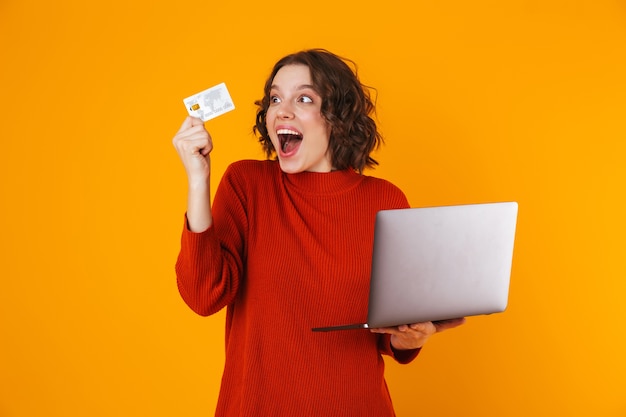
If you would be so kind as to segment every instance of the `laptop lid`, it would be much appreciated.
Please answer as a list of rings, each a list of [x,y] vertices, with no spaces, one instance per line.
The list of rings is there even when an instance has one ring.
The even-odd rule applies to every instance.
[[[388,327],[406,324],[502,312],[507,306],[518,206],[515,202],[492,203],[405,209],[384,210],[377,213],[375,228],[367,323],[317,328],[313,331]]]

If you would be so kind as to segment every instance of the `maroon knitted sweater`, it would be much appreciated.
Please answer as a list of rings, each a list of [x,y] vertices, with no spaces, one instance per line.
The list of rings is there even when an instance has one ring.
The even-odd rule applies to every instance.
[[[384,377],[384,362],[381,354],[391,355],[402,364],[414,359],[420,350],[397,352],[391,348],[389,338],[363,330],[313,333],[311,327],[366,322],[375,212],[384,209],[408,207],[407,199],[399,189],[387,181],[359,174],[351,170],[317,173],[284,174],[276,161],[239,161],[228,168],[217,190],[213,206],[214,225],[202,233],[192,233],[185,226],[176,268],[179,291],[186,303],[199,315],[210,315],[227,306],[226,329],[226,359],[216,416],[239,417],[327,417],[385,417],[395,415]]]

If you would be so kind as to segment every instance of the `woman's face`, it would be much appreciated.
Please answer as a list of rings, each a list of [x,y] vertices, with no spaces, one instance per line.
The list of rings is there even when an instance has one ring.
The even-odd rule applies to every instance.
[[[321,113],[322,99],[313,88],[309,67],[302,65],[288,65],[281,68],[275,75],[270,92],[270,103],[266,115],[266,125],[269,136],[275,149],[282,170],[287,173],[295,173],[307,171],[316,172],[330,172],[332,168],[331,156],[329,149],[330,128]]]

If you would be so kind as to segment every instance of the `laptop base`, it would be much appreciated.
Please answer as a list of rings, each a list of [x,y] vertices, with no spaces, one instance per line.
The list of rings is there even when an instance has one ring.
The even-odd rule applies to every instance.
[[[314,332],[326,332],[338,330],[346,330],[363,329],[367,329],[369,328],[368,324],[360,323],[362,324],[354,324],[346,325],[334,326],[324,327],[312,328],[313,333]]]

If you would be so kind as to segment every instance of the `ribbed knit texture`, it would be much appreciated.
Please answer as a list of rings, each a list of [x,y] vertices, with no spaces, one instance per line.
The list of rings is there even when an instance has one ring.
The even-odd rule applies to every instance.
[[[226,331],[226,361],[216,413],[217,417],[308,417],[332,416],[385,417],[395,415],[384,378],[384,364],[381,354],[395,355],[387,337],[360,330],[313,333],[311,327],[366,322],[375,213],[382,209],[409,207],[407,199],[397,187],[384,180],[358,174],[350,170],[318,173],[284,174],[276,161],[241,161],[231,165],[223,176],[213,204],[214,225],[204,233],[192,233],[185,226],[182,236],[181,250],[176,266],[179,291],[187,304],[200,315],[210,315],[227,306]],[[404,351],[396,360],[404,364],[415,358],[417,351]]]

